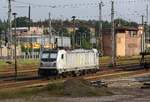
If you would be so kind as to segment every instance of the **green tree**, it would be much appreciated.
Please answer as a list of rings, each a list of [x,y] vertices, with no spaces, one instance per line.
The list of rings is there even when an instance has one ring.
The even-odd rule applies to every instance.
[[[115,21],[115,26],[128,26],[129,24],[129,22],[123,19],[119,18],[117,19],[115,19],[114,23]]]
[[[4,21],[0,20],[0,33],[2,33],[2,31],[6,32],[7,30],[7,23],[4,19]]]
[[[90,29],[89,28],[84,26],[80,26],[78,30],[76,30],[75,39],[76,44],[77,46],[81,45],[82,48],[87,48],[85,49],[91,48],[90,39]]]
[[[44,29],[43,33],[44,35],[49,34],[49,33],[48,29]]]
[[[133,27],[137,27],[139,25],[135,22],[130,22],[126,20],[119,18],[117,19],[115,19],[115,26],[124,26]]]
[[[1,20],[0,21],[0,34],[2,32],[3,28],[3,24]]]
[[[16,20],[16,27],[27,27],[29,24],[29,19],[26,17],[17,17]],[[12,26],[14,27],[14,19],[12,22]],[[32,21],[32,19],[30,23],[31,25]]]
[[[107,21],[102,21],[102,27],[103,31],[105,29],[111,29],[111,23]],[[95,22],[95,26],[96,36],[100,35],[99,34],[99,21],[97,21]]]
[[[1,34],[3,30],[4,32],[4,24],[2,20],[0,20],[0,32]]]
[[[63,32],[63,36],[68,36],[69,38],[70,35],[67,29],[63,27],[60,32],[61,35]]]

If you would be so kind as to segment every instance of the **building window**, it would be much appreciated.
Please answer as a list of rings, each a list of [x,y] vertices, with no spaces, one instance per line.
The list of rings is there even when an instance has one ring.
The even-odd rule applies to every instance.
[[[118,38],[117,41],[117,43],[121,43],[121,38]]]
[[[129,31],[130,38],[131,37],[136,37],[137,36],[137,32],[135,31]]]

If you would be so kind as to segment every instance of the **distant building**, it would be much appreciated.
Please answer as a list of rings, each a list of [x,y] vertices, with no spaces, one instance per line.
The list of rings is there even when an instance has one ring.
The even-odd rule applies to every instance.
[[[116,51],[115,49],[116,55],[117,56],[128,56],[139,55],[139,54],[141,51],[141,37],[143,33],[143,27],[135,28],[123,27],[119,27],[115,29],[116,46]],[[104,55],[109,56],[113,55],[112,54],[112,37],[111,30],[109,29],[105,30],[103,30],[103,48],[104,52],[103,50]]]
[[[25,44],[30,43],[39,44],[39,46],[42,45],[47,45],[51,43],[52,44],[56,44],[57,47],[62,47],[71,48],[71,41],[70,37],[65,37],[55,36],[53,35],[50,40],[49,35],[43,35],[39,36],[41,35],[37,35],[31,36],[33,35],[29,35],[27,36],[18,36],[18,41],[19,39],[20,43]]]
[[[39,35],[43,34],[44,30],[44,28],[42,27],[30,27],[30,31],[28,28],[29,27],[17,27],[16,30],[17,36],[30,35]],[[14,32],[15,28],[12,28],[12,32],[14,36]]]
[[[0,59],[4,58],[8,58],[9,53],[10,54],[14,57],[15,51],[14,46],[12,46],[12,50],[10,50],[5,46],[2,45],[0,48]],[[16,55],[19,56],[21,55],[21,50],[20,46],[17,46],[16,49]]]
[[[66,27],[66,28],[68,32],[68,33],[72,33],[74,30],[74,28],[72,27]],[[78,27],[75,27],[75,30],[78,30]]]
[[[89,29],[91,33],[92,36],[95,36],[95,28],[93,27],[89,27]],[[74,29],[74,27],[70,26],[68,27],[66,27],[66,28],[69,33],[72,33]],[[75,26],[75,30],[78,30],[80,28],[76,27]]]

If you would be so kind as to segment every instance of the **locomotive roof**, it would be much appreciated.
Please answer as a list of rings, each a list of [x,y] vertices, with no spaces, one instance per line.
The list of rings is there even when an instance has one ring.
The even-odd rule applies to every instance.
[[[92,52],[97,52],[97,50],[95,49],[88,50],[82,49],[75,49],[73,50],[45,50],[42,52],[47,53],[45,52],[50,53],[57,53],[59,51],[63,51],[70,52],[79,53]]]
[[[42,51],[45,53],[49,53],[49,52],[53,53],[57,53],[59,51],[57,50],[46,50]]]
[[[86,52],[96,52],[98,50],[94,49],[89,50],[81,49],[77,49],[69,51],[70,52],[78,53],[82,53],[83,51],[83,53]]]

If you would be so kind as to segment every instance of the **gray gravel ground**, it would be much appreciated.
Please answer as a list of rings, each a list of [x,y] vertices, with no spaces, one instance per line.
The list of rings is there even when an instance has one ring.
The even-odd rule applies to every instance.
[[[94,97],[90,98],[86,97],[82,98],[76,98],[60,97],[39,97],[41,96],[32,97],[28,99],[16,99],[8,100],[10,99],[1,101],[0,102],[150,102],[150,96],[139,97],[139,96],[123,95],[113,95],[115,96],[110,96],[98,97]]]
[[[142,89],[138,88],[141,87],[141,84],[139,84],[140,82],[133,80],[129,79],[131,80],[126,79],[124,80],[120,79],[119,81],[115,81],[114,79],[113,83],[109,83],[112,88],[111,87],[111,91],[116,95],[110,96],[94,97],[85,97],[79,98],[63,97],[49,97],[49,95],[47,94],[42,94],[42,93],[37,95],[37,96],[34,95],[30,97],[26,98],[22,98],[10,99],[0,100],[0,102],[150,102],[150,89]],[[148,78],[150,78],[149,76]],[[119,87],[121,88],[118,88]]]
[[[20,99],[20,98],[15,99],[11,99],[1,100],[0,102],[150,102],[150,89],[124,89],[126,88],[120,89],[114,89],[116,88],[112,89],[113,93],[114,91],[116,95],[110,96],[94,97],[85,97],[79,98],[63,97],[49,97],[49,95],[45,94],[40,94],[37,96],[33,96],[28,98],[24,98]]]

